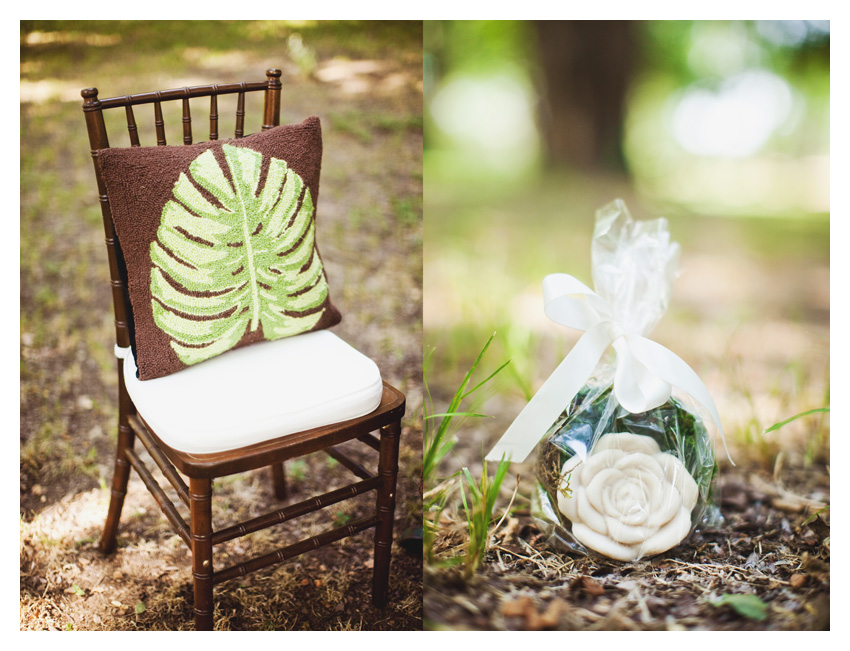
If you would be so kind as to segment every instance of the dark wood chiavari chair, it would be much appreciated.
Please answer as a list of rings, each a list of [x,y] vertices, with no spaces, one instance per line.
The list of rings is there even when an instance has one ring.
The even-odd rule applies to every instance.
[[[374,527],[374,559],[372,602],[381,607],[387,602],[401,420],[405,407],[404,395],[384,381],[380,407],[366,416],[211,454],[188,453],[167,446],[147,424],[144,413],[139,413],[126,389],[122,357],[118,361],[118,440],[110,504],[99,548],[105,553],[113,551],[131,468],[137,472],[174,529],[191,551],[194,588],[194,613],[196,630],[213,629],[213,586]],[[243,138],[246,93],[265,92],[262,131],[280,125],[281,71],[270,68],[265,81],[206,85],[99,99],[96,87],[81,91],[104,226],[111,279],[117,347],[119,351],[130,347],[130,304],[123,272],[120,246],[115,237],[109,202],[100,170],[98,150],[110,148],[103,112],[124,107],[131,147],[141,146],[133,107],[153,103],[157,146],[167,146],[162,103],[182,101],[183,145],[193,144],[190,98],[210,97],[209,140],[218,140],[218,96],[237,93],[235,138]],[[214,530],[211,509],[214,478],[271,466],[275,495],[282,500],[287,494],[284,461],[319,451],[325,452],[358,477],[360,481],[219,530]],[[376,491],[375,514],[223,569],[214,569],[212,548],[216,545],[295,518],[370,491]],[[138,437],[190,513],[187,522],[164,491],[133,447]],[[372,473],[334,446],[356,439],[377,451],[378,461],[377,472]]]

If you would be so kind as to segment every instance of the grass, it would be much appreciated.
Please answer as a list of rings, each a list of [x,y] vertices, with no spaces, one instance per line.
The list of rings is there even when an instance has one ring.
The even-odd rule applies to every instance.
[[[445,459],[454,448],[458,440],[451,434],[451,427],[456,418],[486,418],[483,414],[462,410],[461,404],[481,389],[509,365],[510,360],[506,361],[474,386],[469,388],[472,378],[495,337],[495,332],[487,341],[455,391],[445,412],[434,413],[433,401],[428,390],[427,376],[429,355],[424,369],[425,385],[428,401],[425,411],[423,474],[424,551],[426,562],[433,565],[463,563],[466,577],[471,576],[480,566],[488,548],[495,505],[501,486],[510,464],[504,460],[499,463],[494,477],[490,479],[485,461],[480,480],[476,481],[466,466],[446,479],[437,474]],[[434,544],[441,525],[441,515],[448,505],[454,488],[456,475],[460,475],[459,488],[464,511],[466,517],[467,541],[463,555],[450,558],[442,558],[435,552]]]
[[[379,113],[372,111],[349,111],[345,112],[333,112],[329,115],[332,127],[342,133],[349,134],[363,144],[370,144],[380,133],[389,134],[422,133],[422,121],[421,116],[407,115],[401,115],[394,113]]]
[[[487,462],[484,462],[480,480],[477,481],[465,466],[462,470],[463,480],[460,484],[463,508],[466,515],[468,540],[464,559],[465,575],[468,579],[480,567],[490,546],[490,542],[494,529],[498,527],[498,522],[494,527],[495,508],[502,484],[511,463],[503,458],[498,464],[492,480],[488,475]],[[509,504],[505,513],[511,508]]]
[[[233,60],[240,52],[261,58],[278,51],[289,53],[288,38],[295,33],[320,60],[335,56],[348,59],[379,58],[390,56],[411,58],[411,53],[399,54],[422,34],[416,25],[401,22],[335,21],[156,21],[21,21],[24,71],[33,74],[49,70],[53,76],[105,66],[115,74],[138,75],[185,65],[187,58],[206,56],[212,64],[227,65],[226,56]],[[30,56],[35,51],[40,52],[38,57]]]
[[[777,430],[794,421],[801,418],[818,413],[830,412],[830,407],[823,407],[821,408],[811,409],[793,416],[780,422],[775,424],[764,430],[764,433],[768,433]]]
[[[467,388],[475,371],[478,367],[484,355],[495,337],[495,332],[488,340],[470,367],[454,394],[446,412],[433,413],[433,406],[428,389],[427,379],[424,383],[429,396],[431,414],[426,407],[425,415],[426,427],[424,435],[423,481],[426,488],[433,487],[437,470],[442,461],[455,445],[455,440],[449,437],[449,429],[455,417],[463,416],[482,418],[486,415],[459,410],[462,402],[485,385],[510,363],[510,359],[505,362],[483,380],[467,391]],[[423,372],[427,376],[429,356]],[[435,422],[440,419],[436,427],[428,421]]]

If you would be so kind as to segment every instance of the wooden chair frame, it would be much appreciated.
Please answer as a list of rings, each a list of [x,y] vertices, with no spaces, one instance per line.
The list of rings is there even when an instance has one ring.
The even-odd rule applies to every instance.
[[[214,454],[188,454],[165,445],[140,415],[127,392],[123,378],[123,359],[117,359],[119,392],[118,439],[110,504],[100,544],[102,553],[113,552],[131,467],[138,473],[178,535],[191,551],[194,588],[194,613],[196,630],[213,629],[213,585],[271,565],[375,526],[372,602],[379,607],[387,603],[401,421],[406,406],[403,394],[385,382],[381,404],[374,412],[359,418],[277,438],[242,448]],[[133,106],[153,102],[157,145],[167,146],[161,106],[162,102],[182,100],[183,144],[193,143],[189,98],[210,97],[210,140],[218,140],[218,95],[238,93],[235,137],[244,136],[245,93],[265,91],[262,131],[280,125],[281,70],[269,69],[265,81],[209,85],[129,95],[99,100],[96,87],[81,91],[104,226],[110,270],[117,348],[130,347],[129,321],[131,314],[120,246],[115,237],[110,208],[98,160],[98,150],[110,147],[102,111],[124,107],[131,146],[140,146]],[[354,483],[217,531],[213,529],[211,506],[213,479],[218,477],[271,466],[276,497],[283,500],[287,494],[283,461],[323,450],[361,480]],[[372,490],[376,491],[375,514],[221,570],[214,570],[213,546],[279,524]],[[187,523],[133,448],[137,437],[190,511]],[[372,473],[334,447],[338,444],[355,439],[378,451],[378,472]]]

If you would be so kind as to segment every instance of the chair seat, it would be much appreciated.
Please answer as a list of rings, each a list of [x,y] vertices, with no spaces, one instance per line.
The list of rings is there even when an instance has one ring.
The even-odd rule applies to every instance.
[[[363,416],[375,410],[380,405],[383,389],[381,375],[374,362],[327,329],[282,339],[255,344],[229,351],[216,357],[168,376],[142,381],[137,378],[135,362],[131,351],[124,360],[124,377],[127,390],[141,416],[164,443],[175,450],[195,454],[208,454],[228,451],[282,436]]]

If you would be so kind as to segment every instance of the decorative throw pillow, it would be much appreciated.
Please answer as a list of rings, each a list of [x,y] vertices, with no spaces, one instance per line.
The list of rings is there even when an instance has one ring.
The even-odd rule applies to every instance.
[[[297,125],[282,126],[236,140],[215,141],[183,146],[106,149],[97,152],[125,268],[132,313],[131,330],[138,377],[143,380],[164,376],[237,347],[334,326],[341,316],[329,299],[327,281],[315,239],[315,208],[318,198],[322,148],[321,125],[314,116]]]

